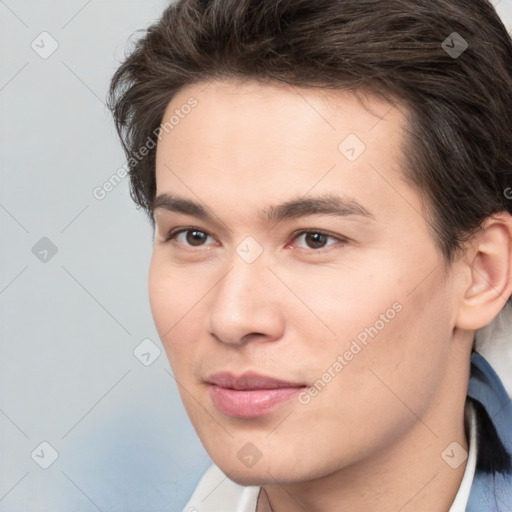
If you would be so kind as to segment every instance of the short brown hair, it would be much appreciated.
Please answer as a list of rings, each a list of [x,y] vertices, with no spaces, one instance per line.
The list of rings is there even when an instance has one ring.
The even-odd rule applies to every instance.
[[[510,36],[488,0],[179,0],[168,7],[158,21],[150,26],[112,78],[108,101],[129,163],[132,199],[154,220],[151,207],[156,191],[154,146],[144,160],[134,160],[133,155],[158,129],[168,103],[181,88],[197,82],[228,78],[281,81],[295,86],[368,91],[398,100],[405,108],[410,127],[404,149],[405,175],[423,194],[434,239],[448,261],[485,219],[501,211],[512,212],[512,45]]]

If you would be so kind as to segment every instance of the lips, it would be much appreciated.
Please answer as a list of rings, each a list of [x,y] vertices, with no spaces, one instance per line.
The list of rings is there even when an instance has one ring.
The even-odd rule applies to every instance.
[[[304,383],[290,382],[249,372],[236,376],[227,372],[212,374],[206,381],[209,386],[210,396],[215,406],[222,412],[230,416],[242,418],[255,418],[270,413],[278,406],[291,399],[306,387]]]

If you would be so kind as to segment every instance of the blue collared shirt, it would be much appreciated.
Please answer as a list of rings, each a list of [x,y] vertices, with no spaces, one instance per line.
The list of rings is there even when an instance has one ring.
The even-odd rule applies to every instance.
[[[512,460],[512,400],[508,395],[499,377],[484,357],[474,351],[471,360],[471,373],[468,389],[468,396],[480,405],[477,409],[477,441],[478,447],[477,464],[466,512],[512,512],[512,469],[510,461]]]

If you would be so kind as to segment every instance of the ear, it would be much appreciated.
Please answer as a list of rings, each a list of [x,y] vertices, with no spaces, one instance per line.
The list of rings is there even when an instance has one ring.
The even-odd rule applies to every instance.
[[[497,316],[512,294],[512,216],[508,213],[502,212],[487,219],[478,233],[471,241],[464,263],[465,269],[465,275],[469,277],[465,280],[457,313],[456,326],[466,330],[475,330],[487,325]]]

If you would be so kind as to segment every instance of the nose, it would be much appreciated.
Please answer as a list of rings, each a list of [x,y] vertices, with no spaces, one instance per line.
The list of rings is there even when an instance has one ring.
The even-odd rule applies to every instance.
[[[208,321],[208,328],[211,335],[221,342],[236,345],[246,344],[249,340],[270,341],[276,341],[283,336],[285,328],[284,304],[280,298],[280,291],[273,275],[266,265],[263,257],[250,264],[235,255],[230,269],[212,292]]]

